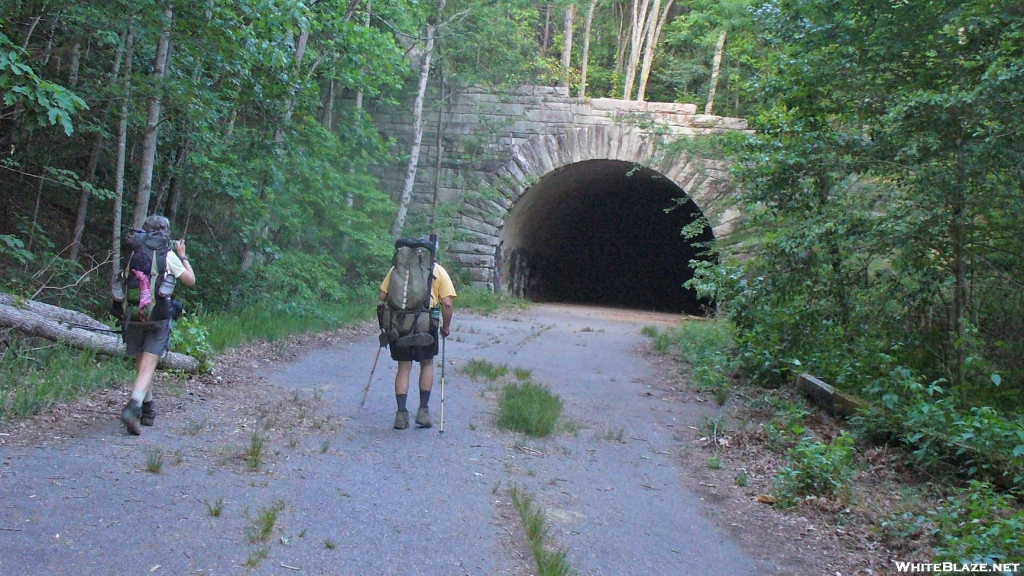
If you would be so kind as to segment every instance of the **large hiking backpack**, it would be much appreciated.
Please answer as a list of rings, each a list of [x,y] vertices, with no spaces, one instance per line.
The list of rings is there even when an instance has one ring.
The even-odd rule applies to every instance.
[[[427,346],[433,344],[433,337],[429,334],[433,321],[435,325],[440,318],[434,318],[430,309],[437,236],[431,235],[430,239],[400,239],[396,241],[392,264],[393,268],[385,301],[378,308],[378,317],[382,331],[381,346],[393,343],[400,347],[415,346]]]
[[[112,283],[113,310],[115,316],[126,322],[146,322],[166,320],[176,316],[180,311],[180,306],[171,298],[177,280],[167,268],[167,255],[171,248],[171,239],[164,234],[148,232],[133,228],[125,236],[122,245],[123,252],[121,270]]]

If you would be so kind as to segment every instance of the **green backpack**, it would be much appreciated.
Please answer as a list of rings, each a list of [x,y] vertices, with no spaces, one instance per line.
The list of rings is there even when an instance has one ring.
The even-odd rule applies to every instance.
[[[381,346],[393,343],[400,347],[417,346],[428,346],[433,344],[433,338],[429,333],[432,327],[437,324],[430,308],[437,240],[434,234],[427,239],[400,239],[396,241],[392,264],[393,268],[386,298],[378,307],[378,317],[381,330]]]

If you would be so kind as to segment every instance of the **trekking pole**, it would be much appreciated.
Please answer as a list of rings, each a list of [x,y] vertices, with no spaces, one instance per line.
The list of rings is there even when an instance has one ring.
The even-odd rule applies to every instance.
[[[380,354],[382,347],[378,347],[377,353],[371,371],[367,384],[364,389],[362,399],[359,405],[359,410],[361,410],[365,403],[367,398],[368,393],[373,376]]]
[[[445,378],[445,349],[446,337],[442,337],[442,359],[441,382],[440,412],[440,422],[439,433],[444,434],[444,400]]]

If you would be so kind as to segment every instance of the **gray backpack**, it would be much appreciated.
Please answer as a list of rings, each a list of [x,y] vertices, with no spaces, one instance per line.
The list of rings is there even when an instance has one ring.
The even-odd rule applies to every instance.
[[[378,318],[381,330],[381,347],[394,342],[399,347],[418,346],[428,346],[434,343],[430,333],[432,318],[430,307],[437,240],[434,234],[428,239],[400,239],[396,241],[392,264],[393,268],[386,298],[378,307]]]

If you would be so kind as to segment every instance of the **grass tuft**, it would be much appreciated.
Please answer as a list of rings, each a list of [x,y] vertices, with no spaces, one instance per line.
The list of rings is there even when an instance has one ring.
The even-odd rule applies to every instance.
[[[530,382],[506,384],[501,390],[498,400],[498,413],[496,421],[497,426],[511,430],[524,433],[534,437],[542,437],[550,435],[554,430],[562,410],[562,400],[545,386]]]
[[[518,511],[537,565],[537,576],[568,576],[575,574],[567,560],[567,552],[564,548],[552,549],[548,532],[546,515],[537,505],[533,497],[513,485],[508,491],[514,508]]]
[[[478,359],[470,359],[462,369],[464,373],[472,379],[477,380],[484,380],[495,381],[507,375],[510,367],[506,364],[495,364],[486,360]]]

